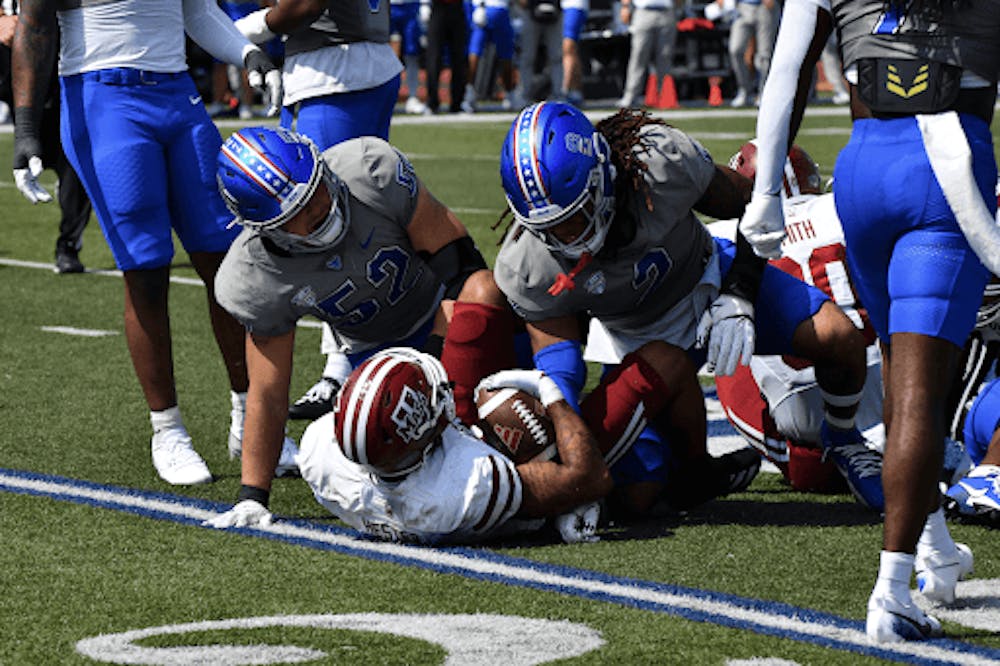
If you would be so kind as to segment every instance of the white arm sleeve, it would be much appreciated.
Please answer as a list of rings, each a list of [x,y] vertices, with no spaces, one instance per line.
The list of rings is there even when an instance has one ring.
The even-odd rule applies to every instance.
[[[214,0],[183,0],[183,7],[185,31],[196,43],[217,59],[240,67],[244,67],[244,59],[248,51],[256,47],[247,40],[235,26],[233,22],[218,5]]]
[[[781,190],[784,165],[788,145],[793,104],[798,84],[799,74],[815,32],[817,9],[830,10],[829,0],[786,0],[770,67],[761,97],[757,125],[757,164],[754,191],[761,194],[777,194]]]

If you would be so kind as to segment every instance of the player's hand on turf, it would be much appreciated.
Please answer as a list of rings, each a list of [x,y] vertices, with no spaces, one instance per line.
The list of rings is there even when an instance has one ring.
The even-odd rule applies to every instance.
[[[729,294],[720,294],[704,313],[699,323],[696,335],[696,347],[705,348],[707,343],[707,364],[709,371],[721,376],[733,375],[739,365],[748,365],[755,345],[754,306],[745,299]]]
[[[281,72],[259,48],[253,48],[247,52],[244,62],[248,77],[249,84],[264,93],[269,101],[269,105],[265,115],[272,117],[277,115],[281,108],[283,93]]]
[[[753,192],[750,202],[746,206],[744,214],[739,224],[739,228],[758,256],[769,259],[779,257],[781,253],[780,247],[785,235],[783,210],[779,194],[769,194]]]
[[[33,204],[50,202],[52,198],[45,188],[40,185],[37,180],[43,169],[41,144],[37,134],[38,125],[29,109],[25,109],[18,112],[15,118],[15,130],[13,172],[15,184],[21,193]]]
[[[562,538],[565,543],[574,543],[595,542],[599,540],[596,531],[600,515],[600,503],[594,502],[577,508],[569,512],[556,517],[555,522]]]
[[[500,388],[512,388],[524,391],[536,397],[547,407],[556,402],[565,399],[557,384],[540,370],[504,370],[493,374],[481,380],[476,390],[494,390]]]
[[[221,529],[236,527],[267,527],[273,523],[273,516],[266,507],[254,500],[246,499],[239,502],[228,511],[218,515],[214,518],[204,521],[202,525]]]

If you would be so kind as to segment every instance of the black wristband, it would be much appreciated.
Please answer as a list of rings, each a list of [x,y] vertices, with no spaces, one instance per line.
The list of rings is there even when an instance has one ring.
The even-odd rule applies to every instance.
[[[756,301],[764,271],[767,264],[767,260],[756,255],[749,243],[741,232],[737,232],[736,241],[736,253],[732,265],[721,286],[721,293],[731,294],[744,299],[753,305]]]
[[[264,489],[244,484],[241,487],[237,499],[237,503],[244,500],[252,500],[257,502],[266,508],[269,502],[269,491]]]

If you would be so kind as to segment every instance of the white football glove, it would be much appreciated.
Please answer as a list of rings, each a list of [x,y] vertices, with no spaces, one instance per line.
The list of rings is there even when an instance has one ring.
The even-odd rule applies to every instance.
[[[481,390],[492,390],[508,387],[524,391],[538,398],[546,408],[558,401],[565,399],[558,385],[549,377],[539,370],[505,370],[493,374],[483,379],[476,388],[476,394]]]
[[[753,192],[750,202],[746,206],[744,214],[739,224],[739,229],[753,248],[755,253],[760,257],[770,259],[779,257],[781,253],[780,247],[785,235],[783,209],[780,195],[763,193]]]
[[[249,84],[264,93],[269,102],[266,115],[270,117],[276,116],[281,108],[283,93],[281,72],[259,48],[253,48],[248,50],[244,59],[244,65],[247,71]]]
[[[472,13],[471,19],[474,24],[479,27],[486,27],[488,23],[488,16],[486,7],[481,4],[476,6]]]
[[[600,515],[600,503],[594,502],[574,509],[569,512],[556,517],[555,522],[562,538],[565,543],[589,543],[599,541],[596,532]]]
[[[255,44],[260,44],[273,39],[276,35],[267,25],[265,18],[271,8],[262,8],[246,16],[236,20],[234,23],[237,29],[251,42]]]
[[[271,525],[273,521],[273,516],[266,507],[254,500],[246,499],[239,502],[228,511],[203,522],[203,526],[221,529],[233,527],[266,527]]]
[[[733,375],[739,365],[749,364],[755,345],[754,306],[745,299],[729,294],[720,294],[702,316],[697,329],[696,348],[703,348],[707,345],[707,369],[719,376]]]
[[[32,155],[29,160],[27,168],[14,169],[13,172],[15,183],[19,191],[33,204],[51,202],[52,198],[46,189],[39,184],[37,178],[43,170],[43,165],[41,159],[36,155]]]

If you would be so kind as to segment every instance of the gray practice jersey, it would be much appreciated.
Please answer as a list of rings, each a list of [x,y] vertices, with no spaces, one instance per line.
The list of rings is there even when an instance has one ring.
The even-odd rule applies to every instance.
[[[658,319],[693,289],[703,274],[714,247],[711,235],[690,209],[707,190],[716,170],[712,158],[702,146],[679,130],[661,125],[647,125],[642,128],[644,139],[653,147],[647,152],[637,147],[637,154],[649,167],[645,176],[653,211],[647,210],[644,192],[633,193],[629,200],[617,203],[617,214],[611,225],[628,223],[626,215],[633,219],[636,227],[634,237],[622,247],[604,247],[574,280],[576,287],[555,296],[547,292],[559,273],[569,272],[575,262],[553,254],[540,239],[524,230],[515,227],[505,240],[496,260],[495,279],[517,313],[529,322],[586,312],[599,319],[611,329],[628,332],[639,329]]]
[[[309,314],[327,322],[350,351],[361,351],[374,345],[403,339],[432,317],[443,295],[443,285],[413,248],[407,232],[417,201],[418,181],[408,160],[385,141],[374,137],[363,137],[339,143],[322,153],[327,165],[348,185],[347,228],[343,238],[332,248],[321,252],[288,254],[248,228],[234,241],[215,278],[218,302],[252,332],[264,335],[279,335],[291,332],[300,318]]]

